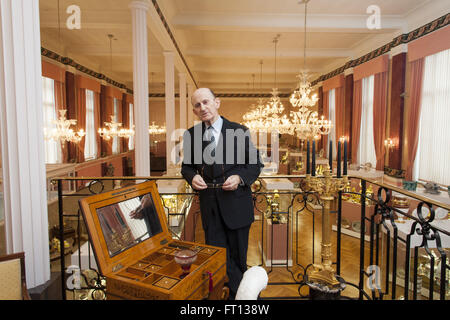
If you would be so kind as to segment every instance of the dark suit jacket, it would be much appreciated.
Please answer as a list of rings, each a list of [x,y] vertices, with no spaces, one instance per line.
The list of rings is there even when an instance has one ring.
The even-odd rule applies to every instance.
[[[217,200],[223,220],[229,229],[237,229],[250,225],[254,220],[254,209],[250,186],[258,177],[263,166],[258,151],[251,142],[249,131],[246,127],[223,118],[223,124],[221,134],[216,149],[216,163],[211,165],[207,163],[202,155],[210,141],[202,141],[206,127],[204,123],[199,124],[187,130],[184,135],[183,146],[184,155],[181,173],[191,186],[194,175],[200,174],[207,183],[223,183],[230,175],[239,175],[244,183],[233,191],[226,191],[220,188],[203,190],[199,192],[202,220],[204,227],[206,226],[208,207],[214,199],[213,195]]]

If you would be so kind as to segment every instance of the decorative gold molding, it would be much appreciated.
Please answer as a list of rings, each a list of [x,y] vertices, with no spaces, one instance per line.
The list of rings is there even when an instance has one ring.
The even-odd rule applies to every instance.
[[[112,85],[121,89],[125,89],[128,93],[132,94],[134,92],[125,86],[125,85],[118,82],[108,77],[103,74],[96,72],[78,63],[72,59],[68,57],[64,57],[48,49],[41,47],[41,55],[48,58],[60,63],[64,65],[70,66],[81,72],[100,80],[103,80]]]

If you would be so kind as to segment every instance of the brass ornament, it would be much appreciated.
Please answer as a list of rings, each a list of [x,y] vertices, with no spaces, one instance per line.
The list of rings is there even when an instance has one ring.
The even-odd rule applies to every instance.
[[[322,262],[318,264],[313,264],[311,271],[308,271],[308,278],[310,282],[324,284],[332,289],[337,287],[341,284],[336,277],[335,270],[332,264],[332,246],[331,242],[332,224],[330,217],[330,212],[331,204],[334,200],[338,192],[343,190],[348,186],[349,182],[348,178],[346,175],[341,178],[336,178],[332,177],[332,173],[328,164],[325,164],[323,171],[323,176],[316,176],[306,175],[306,183],[313,191],[318,193],[324,205],[323,209],[322,226],[322,235],[321,252]]]

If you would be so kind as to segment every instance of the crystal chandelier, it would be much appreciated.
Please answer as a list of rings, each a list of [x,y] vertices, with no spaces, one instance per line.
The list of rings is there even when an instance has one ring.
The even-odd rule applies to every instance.
[[[306,28],[307,6],[308,0],[301,0],[305,5],[304,32],[304,68],[300,75],[296,76],[299,78],[299,84],[298,89],[293,92],[290,98],[290,102],[294,108],[298,108],[297,111],[291,111],[292,125],[290,129],[290,133],[295,134],[302,140],[318,139],[323,135],[328,135],[333,125],[330,120],[325,120],[323,115],[319,120],[318,116],[318,112],[309,110],[308,108],[315,106],[318,100],[317,94],[310,96],[312,90],[306,70]]]
[[[265,104],[263,99],[259,97],[257,105],[253,104],[250,106],[250,110],[243,115],[243,120],[244,120],[243,124],[251,131],[256,133],[257,132],[267,132],[266,122],[267,110],[266,104]],[[260,90],[262,85],[262,66],[263,62],[261,59],[260,63],[261,67],[260,68]],[[253,76],[253,84],[254,82],[254,73]]]
[[[253,103],[251,106],[251,110],[244,114],[243,117],[244,121],[244,125],[252,131],[257,132],[267,132],[266,119],[266,107],[262,98],[259,98],[256,107]]]
[[[166,133],[166,127],[165,125],[160,127],[160,126],[157,125],[156,126],[154,121],[152,121],[152,123],[149,127],[148,132],[149,130],[149,134],[155,135],[162,134]]]
[[[112,138],[114,137],[125,138],[129,138],[135,134],[134,129],[134,125],[132,128],[128,129],[121,128],[123,123],[119,123],[115,121],[115,117],[111,114],[111,122],[106,122],[104,123],[106,127],[104,128],[99,128],[98,132],[102,138],[108,141]]]
[[[308,77],[306,72],[302,72],[301,74],[297,76],[300,79],[299,84],[299,88],[293,92],[290,98],[290,102],[294,107],[298,107],[302,106],[307,107],[314,107],[318,100],[317,93],[310,97],[310,95],[312,90],[310,82],[308,82],[307,77]]]
[[[281,101],[279,95],[278,97],[279,92],[277,88],[277,44],[280,37],[280,33],[273,40],[275,50],[274,51],[274,87],[272,90],[272,96],[266,106],[265,112],[266,116],[265,125],[267,131],[272,132],[277,132],[281,134],[290,134],[292,130],[292,125],[289,118],[285,115],[280,115],[284,112],[284,107]]]
[[[269,101],[267,102],[266,107],[266,113],[269,117],[270,116],[274,114],[279,114],[283,112],[284,111],[284,107],[281,101],[279,95],[278,97],[279,92],[277,88],[273,88],[272,91],[272,95]]]
[[[250,110],[243,115],[243,124],[253,132],[268,133],[276,132],[281,133],[288,133],[288,129],[290,128],[290,122],[286,115],[282,117],[279,115],[284,111],[284,107],[278,95],[279,93],[276,87],[276,45],[280,35],[278,35],[274,38],[275,48],[275,86],[272,90],[272,96],[268,102],[264,103],[263,99],[259,97],[257,105],[253,104],[251,105]],[[261,63],[261,78],[262,76],[262,60]]]
[[[76,143],[80,142],[85,135],[86,134],[82,128],[77,132],[70,128],[71,125],[76,125],[77,120],[66,119],[66,114],[67,110],[59,110],[60,115],[58,119],[51,122],[57,126],[51,129],[44,127],[44,136],[45,140],[52,140],[64,142],[72,142]]]
[[[266,106],[266,113],[268,117],[275,115],[280,114],[284,111],[284,107],[278,95],[279,93],[277,86],[277,77],[276,79],[277,73],[277,44],[279,40],[280,36],[280,34],[278,34],[273,40],[275,50],[274,51],[274,87],[272,90],[272,96],[268,102]]]

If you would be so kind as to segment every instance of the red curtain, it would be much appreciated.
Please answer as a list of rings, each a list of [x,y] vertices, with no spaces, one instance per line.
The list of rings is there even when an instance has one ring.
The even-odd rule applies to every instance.
[[[82,88],[83,89],[78,89],[78,101],[76,114],[77,116],[77,131],[81,129],[83,129],[86,133],[86,89]],[[77,162],[79,163],[84,162],[84,152],[85,138],[83,137],[79,143],[77,145]]]
[[[117,101],[117,117],[116,121],[119,123],[122,123],[122,128],[127,128],[127,124],[123,122],[123,111],[122,113],[123,108],[122,99],[121,99]],[[122,142],[128,140],[125,138],[119,138],[118,143],[119,153],[123,152],[122,149]]]
[[[123,128],[130,129],[129,126],[129,111],[130,105],[126,98],[126,95],[124,95],[124,97],[122,101],[122,118]],[[127,152],[128,150],[128,139],[123,138],[121,144],[122,152]]]
[[[111,115],[113,115],[113,98],[110,96],[105,96],[102,100],[104,104],[102,108],[102,113],[103,121],[102,126],[106,127],[103,122],[111,122]],[[112,155],[112,137],[109,141],[107,140],[103,140],[102,142],[103,146],[102,150],[104,151],[106,157],[107,156]]]
[[[422,87],[424,66],[424,58],[420,58],[410,63],[411,77],[410,89],[408,91],[410,95],[410,104],[408,116],[408,129],[406,133],[407,139],[406,147],[407,149],[407,157],[406,180],[412,180],[412,171],[414,162],[416,155],[418,143],[419,125],[421,106]]]
[[[352,121],[352,129],[351,144],[352,148],[351,152],[352,158],[352,163],[356,163],[359,143],[360,137],[361,122],[362,108],[362,79],[361,79],[354,82],[353,108],[352,113],[353,116]]]
[[[384,145],[385,135],[386,122],[387,106],[387,94],[388,72],[384,72],[375,74],[374,81],[374,95],[373,116],[374,138],[375,151],[377,160],[376,169],[383,171],[384,169],[384,161],[385,149]]]

